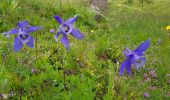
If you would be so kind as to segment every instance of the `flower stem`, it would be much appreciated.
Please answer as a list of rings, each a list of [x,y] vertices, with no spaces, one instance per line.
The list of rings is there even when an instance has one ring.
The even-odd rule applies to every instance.
[[[43,66],[45,66],[43,63],[43,62],[38,54],[38,35],[36,33],[35,40],[35,47],[36,51],[35,49],[36,53],[35,51],[36,55],[35,53],[36,57],[36,62],[39,58]]]
[[[64,80],[64,90],[68,90],[67,89],[66,76],[66,69],[64,64],[63,68],[63,72]],[[65,53],[63,61],[64,60],[66,59],[66,51]]]

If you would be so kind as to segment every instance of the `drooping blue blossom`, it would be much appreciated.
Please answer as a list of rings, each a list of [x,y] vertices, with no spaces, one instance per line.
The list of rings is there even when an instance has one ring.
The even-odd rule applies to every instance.
[[[33,32],[37,30],[41,30],[42,28],[40,27],[30,26],[27,21],[20,21],[17,25],[17,27],[12,29],[7,32],[3,33],[7,35],[17,34],[17,35],[14,39],[14,41],[13,48],[15,52],[18,52],[23,46],[25,43],[28,47],[33,48],[34,46],[34,38],[32,36],[31,37],[29,33]]]
[[[72,18],[70,18],[65,21],[61,20],[63,19],[59,17],[61,16],[54,16],[54,17],[56,20],[60,25],[60,27],[54,37],[56,40],[57,42],[58,40],[58,38],[61,33],[62,35],[62,37],[60,39],[61,42],[68,51],[69,47],[69,41],[67,35],[68,34],[70,34],[77,39],[80,40],[83,38],[83,34],[78,30],[73,27],[73,25],[75,22],[77,18],[77,15]]]
[[[144,67],[144,65],[146,61],[145,54],[144,56],[145,51],[149,48],[150,44],[150,39],[149,39],[145,41],[138,46],[135,50],[131,50],[128,48],[126,48],[123,52],[126,57],[125,61],[120,65],[120,70],[119,74],[122,75],[123,75],[124,71],[125,69],[128,75],[132,74],[131,73],[131,70],[132,64],[136,70],[139,70],[143,65]]]

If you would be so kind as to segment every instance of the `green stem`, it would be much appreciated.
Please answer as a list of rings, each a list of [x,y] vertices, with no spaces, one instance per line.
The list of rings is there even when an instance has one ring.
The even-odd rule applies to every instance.
[[[35,40],[35,47],[36,51],[35,49],[36,53],[35,51],[36,55],[36,62],[39,58],[40,60],[44,67],[45,65],[44,66],[43,62],[38,54],[38,35],[36,33]]]
[[[67,90],[66,81],[66,71],[65,73],[66,69],[64,64],[63,69],[64,81],[64,90]],[[65,51],[64,60],[66,59],[66,53]]]
[[[36,33],[36,35],[35,38],[36,36],[35,43],[35,47],[36,51],[35,49],[36,53],[36,62],[38,58],[38,49],[37,45],[38,39],[38,35]]]
[[[62,11],[62,1],[60,0],[60,7]]]

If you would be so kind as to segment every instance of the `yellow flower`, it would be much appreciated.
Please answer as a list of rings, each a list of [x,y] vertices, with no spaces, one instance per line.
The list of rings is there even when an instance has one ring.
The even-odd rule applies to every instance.
[[[91,33],[94,33],[94,30],[91,30]]]
[[[88,72],[91,74],[89,75],[94,76],[94,71],[92,70]]]
[[[116,6],[120,7],[123,6],[119,4]]]
[[[170,26],[168,26],[167,25],[166,30],[170,30]]]

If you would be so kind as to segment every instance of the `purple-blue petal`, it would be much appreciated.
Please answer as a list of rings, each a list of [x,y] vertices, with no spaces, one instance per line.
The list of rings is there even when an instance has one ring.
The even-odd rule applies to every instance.
[[[130,59],[127,59],[126,62],[126,67],[125,68],[128,75],[131,75],[131,64]]]
[[[131,64],[130,59],[126,59],[120,66],[119,76],[120,74],[122,76],[124,72],[125,68],[126,70],[126,71],[128,74],[129,76],[131,73]]]
[[[72,26],[76,20],[78,16],[76,15],[72,18],[70,18],[65,21],[65,23],[70,23]]]
[[[132,51],[139,56],[144,56],[144,52],[140,52]]]
[[[132,66],[133,65],[134,66],[136,70],[138,70],[142,67],[143,67],[146,61],[146,58],[142,56],[137,60],[133,59],[131,59]]]
[[[146,61],[146,58],[144,57],[142,57],[140,58],[141,62],[141,66],[144,66]]]
[[[62,24],[63,22],[61,17],[57,15],[55,16],[54,17],[59,24]]]
[[[144,52],[149,48],[150,44],[150,39],[149,39],[145,41],[138,46],[135,50],[137,52]]]
[[[42,30],[42,27],[29,26],[27,30],[25,31],[28,33],[33,32],[37,30]]]
[[[15,37],[13,47],[14,51],[17,52],[21,49],[23,45],[21,41],[18,37]]]
[[[6,34],[15,34],[19,33],[19,30],[16,28],[11,29],[10,31],[3,33]]]
[[[31,37],[30,35],[29,40],[26,44],[28,47],[33,48],[34,46],[34,40],[32,36]]]
[[[79,39],[79,40],[83,38],[83,34],[78,30],[74,28],[72,28],[72,32],[70,34],[77,39]]]
[[[22,21],[21,21],[18,23],[18,27],[22,30],[24,30],[25,27],[28,26],[28,21],[24,21],[26,20]]]
[[[67,50],[69,49],[69,42],[67,36],[63,34],[63,36],[60,40],[63,45],[64,45]]]

